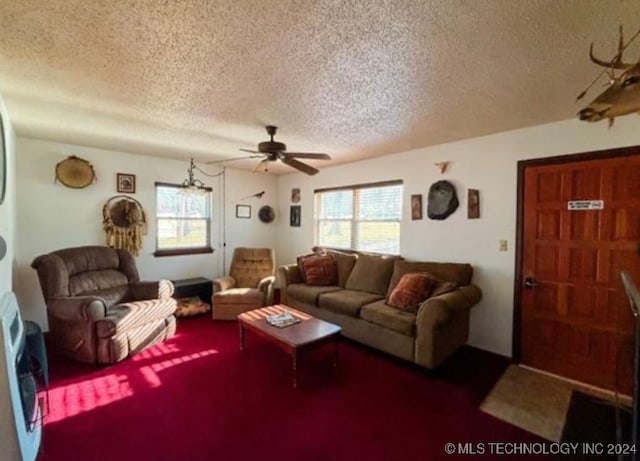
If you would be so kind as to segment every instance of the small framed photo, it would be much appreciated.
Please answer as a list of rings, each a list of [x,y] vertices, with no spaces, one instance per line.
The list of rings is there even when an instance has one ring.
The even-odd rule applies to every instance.
[[[117,173],[117,193],[128,193],[133,194],[136,190],[136,178],[134,174]]]
[[[296,203],[300,202],[301,196],[300,188],[292,188],[291,193],[291,202]]]
[[[236,218],[245,219],[250,219],[251,217],[251,206],[249,205],[236,205]]]
[[[475,189],[468,189],[468,201],[467,199],[468,207],[468,219],[476,219],[480,218],[480,201],[479,190]]]
[[[301,206],[297,205],[295,205],[290,207],[290,227],[300,227],[301,225]]]
[[[411,220],[422,220],[423,218],[422,194],[415,194],[411,196]]]

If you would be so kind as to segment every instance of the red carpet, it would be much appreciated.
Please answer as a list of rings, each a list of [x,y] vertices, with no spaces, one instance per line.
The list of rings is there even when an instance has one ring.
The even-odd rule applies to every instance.
[[[94,461],[315,460],[418,460],[495,459],[490,455],[457,457],[444,454],[446,442],[481,442],[540,441],[536,437],[479,411],[478,406],[508,364],[504,358],[470,348],[463,349],[438,372],[430,372],[345,340],[341,342],[339,367],[332,369],[332,347],[311,352],[301,360],[300,389],[291,389],[291,359],[280,350],[248,333],[246,352],[239,352],[237,324],[214,322],[207,317],[179,319],[177,335],[169,341],[149,349],[130,360],[105,368],[98,368],[51,357],[50,413],[44,428],[42,461],[90,460]]]

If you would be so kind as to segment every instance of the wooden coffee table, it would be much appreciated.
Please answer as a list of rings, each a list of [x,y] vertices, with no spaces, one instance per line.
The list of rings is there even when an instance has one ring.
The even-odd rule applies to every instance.
[[[298,361],[300,353],[313,347],[332,342],[334,343],[334,367],[337,366],[338,352],[338,336],[341,331],[341,327],[319,319],[285,305],[276,305],[253,310],[238,315],[240,338],[240,351],[245,350],[245,331],[248,330],[278,346],[292,357],[293,371],[293,387],[298,388]],[[270,325],[266,320],[267,316],[284,312],[288,311],[294,316],[301,319],[301,322],[282,328]]]

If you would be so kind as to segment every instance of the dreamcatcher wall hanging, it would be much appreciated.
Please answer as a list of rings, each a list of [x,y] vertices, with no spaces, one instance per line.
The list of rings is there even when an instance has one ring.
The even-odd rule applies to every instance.
[[[106,244],[110,247],[118,249],[125,249],[134,255],[138,255],[142,247],[142,238],[147,232],[147,224],[145,212],[141,204],[135,199],[131,197],[123,195],[116,195],[107,200],[103,208],[103,228],[106,233]]]

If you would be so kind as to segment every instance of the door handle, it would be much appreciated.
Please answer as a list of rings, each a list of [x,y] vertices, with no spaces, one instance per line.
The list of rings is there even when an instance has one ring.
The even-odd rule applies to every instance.
[[[538,285],[538,283],[536,279],[532,277],[525,277],[524,282],[524,286],[527,288],[533,288]]]

